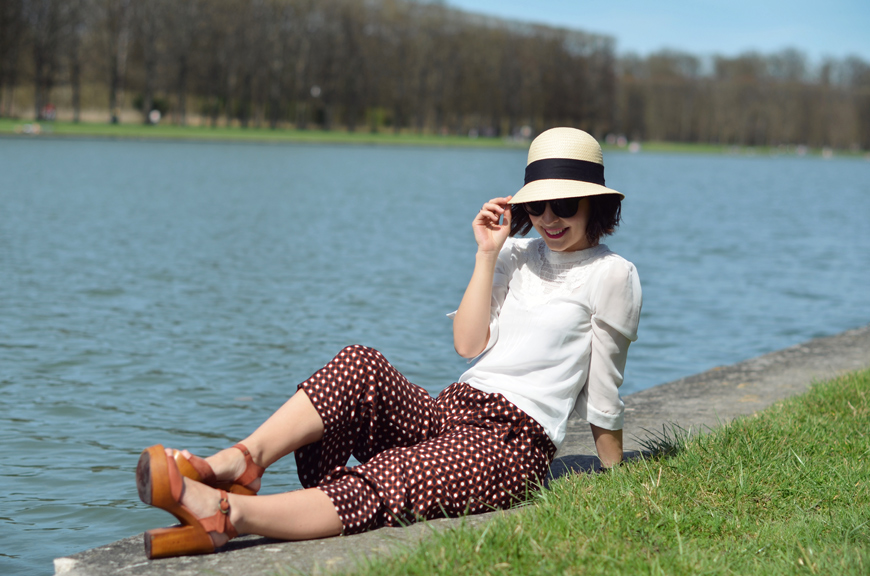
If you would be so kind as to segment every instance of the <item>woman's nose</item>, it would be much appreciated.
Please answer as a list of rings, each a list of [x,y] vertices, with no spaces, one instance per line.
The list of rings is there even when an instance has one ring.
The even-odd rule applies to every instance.
[[[541,217],[543,223],[550,223],[555,221],[559,218],[553,213],[549,202],[546,202],[544,211]]]

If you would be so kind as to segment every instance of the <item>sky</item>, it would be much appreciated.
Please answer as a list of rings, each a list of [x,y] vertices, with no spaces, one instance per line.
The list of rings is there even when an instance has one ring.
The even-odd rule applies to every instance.
[[[749,51],[771,54],[786,48],[795,48],[805,53],[813,63],[827,57],[842,58],[855,54],[870,63],[870,0],[828,0],[824,2],[801,0],[601,0],[597,2],[558,0],[446,0],[447,5],[468,11],[604,34],[615,38],[617,54],[622,55],[632,52],[644,56],[662,49],[672,49],[700,56],[720,55],[733,56]]]

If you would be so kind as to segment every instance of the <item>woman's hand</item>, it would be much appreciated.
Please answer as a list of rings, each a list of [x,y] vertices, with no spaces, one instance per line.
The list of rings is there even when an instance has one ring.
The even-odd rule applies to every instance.
[[[508,203],[510,197],[495,198],[485,203],[473,221],[472,225],[478,249],[475,259],[475,266],[471,279],[455,316],[453,326],[455,348],[460,355],[467,358],[473,358],[483,351],[489,339],[490,313],[494,272],[499,254],[510,232],[511,215]]]
[[[472,225],[479,252],[494,254],[498,254],[510,233],[511,213],[508,203],[512,196],[500,198],[494,198],[485,203],[474,219]],[[503,223],[499,223],[503,216]]]

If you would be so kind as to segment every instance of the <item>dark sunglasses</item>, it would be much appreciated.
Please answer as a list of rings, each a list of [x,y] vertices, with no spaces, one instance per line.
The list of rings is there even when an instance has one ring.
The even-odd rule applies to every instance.
[[[572,218],[577,212],[581,198],[577,197],[545,201],[538,201],[528,202],[521,204],[528,214],[534,216],[540,216],[545,212],[548,202],[553,213],[560,218]]]

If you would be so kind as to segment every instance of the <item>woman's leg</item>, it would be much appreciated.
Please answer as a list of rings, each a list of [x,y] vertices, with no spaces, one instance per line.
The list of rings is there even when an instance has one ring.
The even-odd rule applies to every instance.
[[[290,452],[296,451],[299,474],[303,486],[314,487],[329,472],[344,465],[351,453],[363,462],[383,451],[396,446],[410,446],[436,435],[442,427],[442,415],[435,405],[435,400],[423,389],[410,383],[375,350],[359,346],[351,346],[343,350],[327,365],[301,384],[297,393],[252,434],[241,442],[248,448],[256,464],[267,466]],[[283,494],[251,497],[229,494],[230,520],[238,531],[283,539],[309,539],[341,534],[343,527],[342,518],[336,510],[335,500],[319,489],[312,488]],[[181,500],[198,518],[212,516],[219,507],[219,493],[214,489],[185,479],[185,488]],[[244,471],[244,459],[240,450],[228,449],[207,458],[219,480],[232,480]],[[352,490],[338,496],[343,507],[353,504],[357,497]],[[227,540],[225,535],[213,534],[216,546]]]
[[[297,393],[242,443],[249,449],[255,463],[267,466],[292,451],[296,451],[300,478],[304,486],[314,486],[329,472],[344,465],[352,452],[362,462],[393,446],[409,446],[433,436],[441,429],[442,418],[433,398],[423,389],[410,383],[375,350],[359,346],[351,346],[343,350],[327,365],[301,384]],[[372,500],[355,493],[352,487],[336,496],[338,502],[319,489],[311,488],[282,494],[252,497],[229,494],[230,520],[239,532],[291,540],[319,538],[341,534],[343,529],[342,517],[335,508],[366,506],[357,500]],[[186,479],[181,501],[198,517],[203,518],[213,515],[219,507],[220,495],[216,490]],[[208,459],[220,480],[236,478],[243,470],[244,460],[239,450],[224,450]],[[212,533],[218,547],[226,541],[226,536]]]
[[[322,420],[304,390],[301,389],[249,436],[240,442],[251,452],[254,463],[266,468],[277,460],[301,447],[318,441],[323,435],[324,428]],[[241,451],[233,448],[221,451],[206,459],[214,471],[218,480],[232,480],[239,477],[245,470],[245,458]],[[251,486],[259,489],[259,479]]]
[[[317,488],[272,495],[262,496],[228,495],[230,521],[240,534],[255,534],[283,540],[295,540],[312,539],[338,535],[342,532],[342,523],[330,498]],[[220,495],[217,490],[185,478],[181,502],[199,518],[205,518],[214,514],[219,508]],[[228,539],[226,534],[211,533],[216,546],[222,546]]]
[[[291,398],[252,434],[241,442],[250,452],[255,464],[267,467],[290,452],[296,452],[302,484],[308,487],[315,486],[328,471],[345,464],[351,454],[361,461],[366,461],[381,451],[396,446],[412,445],[429,437],[438,430],[439,419],[434,408],[434,399],[423,389],[409,382],[376,350],[356,345],[344,349],[325,366],[300,385],[295,395]],[[214,471],[218,480],[233,480],[245,471],[244,455],[237,449],[226,449],[206,459]]]
[[[384,526],[398,526],[423,518],[429,519],[506,508],[521,500],[546,478],[549,463],[556,450],[543,428],[499,394],[487,394],[464,384],[454,384],[443,391],[436,402],[445,419],[444,428],[435,436],[410,446],[400,446],[381,452],[365,463],[352,468],[336,468],[324,477],[318,486],[334,504],[346,534],[353,534]]]
[[[438,434],[443,427],[443,416],[436,406],[435,399],[424,389],[411,383],[376,350],[360,346],[349,346],[343,350],[326,366],[300,385],[300,391],[304,391],[322,419],[323,429],[320,440],[302,446],[295,453],[300,483],[307,488],[316,487],[327,474],[346,465],[351,455],[361,462],[366,462],[381,452],[396,447],[414,445]]]

